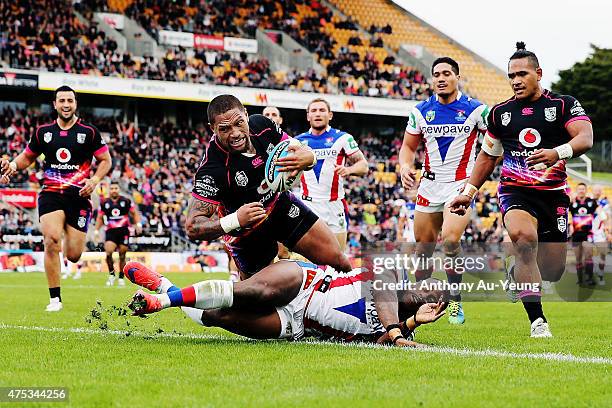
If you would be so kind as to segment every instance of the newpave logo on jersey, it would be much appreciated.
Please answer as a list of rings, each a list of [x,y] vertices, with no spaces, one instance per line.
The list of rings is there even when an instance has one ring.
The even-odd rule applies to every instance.
[[[314,152],[317,159],[336,158],[338,155],[338,150],[334,149],[313,149]]]
[[[468,134],[472,131],[472,126],[468,125],[427,125],[422,127],[422,131],[424,135],[444,135],[457,134],[455,135],[464,134]]]

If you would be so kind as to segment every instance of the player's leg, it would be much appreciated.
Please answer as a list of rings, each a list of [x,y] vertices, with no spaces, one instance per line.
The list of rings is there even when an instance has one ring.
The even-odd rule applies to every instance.
[[[323,265],[328,265],[337,270],[347,272],[351,270],[352,266],[349,260],[341,250],[337,239],[326,224],[319,218],[295,244],[292,249],[313,263]],[[290,243],[287,245],[291,248]]]
[[[170,307],[187,306],[204,310],[222,308],[227,308],[251,310],[255,307],[273,307],[286,305],[298,295],[303,279],[303,270],[296,262],[278,262],[265,268],[246,280],[234,283],[227,280],[208,280],[191,285],[180,290],[169,291],[158,295],[148,295],[141,291],[136,294],[130,306],[137,314],[152,313]]]
[[[76,228],[68,224],[69,218],[67,218],[67,223],[65,227],[64,233],[63,252],[70,262],[75,263],[77,268],[77,272],[74,276],[75,279],[79,279],[81,275],[82,264],[80,260],[82,254],[85,249],[86,243],[86,232]]]
[[[588,239],[582,243],[583,251],[583,262],[585,266],[585,273],[586,281],[587,285],[595,285],[594,275],[593,270],[594,272],[593,255],[593,244]]]
[[[442,236],[443,250],[446,258],[454,259],[460,255],[461,251],[460,240],[469,222],[471,215],[471,208],[468,208],[465,215],[461,216],[451,213],[447,206],[444,210],[444,218],[442,228]],[[457,289],[452,289],[450,294],[449,309],[449,322],[453,324],[462,324],[465,320],[463,309],[461,303],[461,292]],[[446,269],[447,279],[449,283],[459,285],[462,281],[463,274],[457,273],[453,267]]]
[[[537,284],[541,287],[541,277],[537,262],[538,240],[538,220],[525,210],[514,208],[504,213],[504,223],[514,247],[515,259],[514,278],[518,284]],[[541,296],[541,292],[533,290],[526,289],[518,293],[531,323],[531,337],[551,337],[547,322],[542,309]]]
[[[583,251],[582,242],[578,241],[579,242],[573,242],[573,249],[575,257],[576,262],[577,282],[578,286],[582,284],[584,280],[584,270],[583,255]]]
[[[61,242],[65,221],[65,214],[61,209],[44,214],[40,218],[41,231],[44,239],[44,261],[45,271],[48,283],[50,298],[50,302],[47,307],[47,311],[58,311],[62,309],[60,285],[60,273],[61,267],[59,254],[61,249]]]
[[[434,212],[427,212],[416,209],[414,216],[414,226],[416,245],[415,253],[418,259],[426,261],[433,255],[437,241],[438,236],[443,224],[443,214],[442,210]],[[416,281],[420,281],[431,277],[433,270],[433,266],[425,262],[420,262],[415,274]]]
[[[198,324],[209,327],[217,327],[222,328],[235,334],[255,339],[273,339],[281,337],[281,320],[279,314],[275,308],[271,307],[267,307],[256,310],[213,309],[209,310],[204,310],[193,308],[182,308],[191,319]]]
[[[123,271],[125,267],[126,263],[126,255],[128,251],[128,246],[124,244],[120,244],[118,247],[119,259],[119,272],[118,279],[119,277],[118,284],[120,286],[125,286],[124,276],[124,272]]]
[[[108,268],[109,274],[108,279],[106,283],[107,286],[112,286],[116,278],[114,267],[113,254],[117,248],[117,244],[111,240],[107,240],[104,244],[105,254],[106,263]]]

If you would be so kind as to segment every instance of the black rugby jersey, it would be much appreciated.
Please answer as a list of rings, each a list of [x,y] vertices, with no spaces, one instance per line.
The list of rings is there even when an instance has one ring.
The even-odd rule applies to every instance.
[[[85,184],[84,180],[89,178],[94,156],[106,152],[108,148],[97,129],[92,125],[84,123],[79,119],[69,130],[62,130],[56,121],[38,127],[25,149],[36,156],[44,154],[43,174],[43,184],[42,193],[49,192],[78,195],[79,191]]]
[[[500,191],[506,186],[526,187],[539,190],[561,190],[566,188],[566,179],[565,160],[560,160],[554,165],[544,170],[530,170],[524,160],[539,149],[550,149],[568,142],[571,138],[566,128],[572,122],[578,120],[591,121],[578,101],[571,96],[558,94],[545,90],[542,95],[537,101],[525,101],[513,98],[494,106],[491,110],[488,117],[488,134],[501,141],[504,150],[503,157],[503,164],[501,176]]]
[[[106,230],[108,230],[116,228],[129,227],[130,223],[129,218],[129,213],[132,208],[131,200],[125,197],[120,196],[116,201],[109,198],[103,201],[100,206],[100,210],[102,211],[104,224],[106,225]]]
[[[587,197],[582,200],[577,199],[570,204],[570,211],[572,215],[572,224],[574,233],[591,233],[593,226],[593,222],[598,205],[596,200]]]
[[[276,123],[262,115],[256,114],[248,118],[250,140],[256,151],[255,155],[247,155],[243,153],[229,153],[219,144],[216,135],[212,137],[202,162],[195,176],[192,194],[197,199],[219,205],[221,215],[234,212],[240,207],[245,204],[258,201],[262,203],[269,214],[279,194],[270,188],[265,181],[265,164],[269,154],[278,143],[288,137]]]

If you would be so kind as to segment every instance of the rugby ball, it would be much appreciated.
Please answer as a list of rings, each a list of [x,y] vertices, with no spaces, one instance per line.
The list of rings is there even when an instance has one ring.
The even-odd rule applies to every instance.
[[[299,171],[297,175],[293,177],[289,175],[293,172],[281,172],[276,169],[282,167],[276,164],[276,160],[287,156],[291,153],[287,150],[291,146],[301,146],[301,143],[295,139],[287,139],[277,144],[268,156],[265,167],[265,179],[270,188],[277,192],[290,191],[300,178],[301,178],[303,171]]]

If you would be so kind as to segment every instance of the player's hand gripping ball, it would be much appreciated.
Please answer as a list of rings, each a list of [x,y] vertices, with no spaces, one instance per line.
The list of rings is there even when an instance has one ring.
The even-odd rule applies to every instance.
[[[290,139],[279,142],[269,154],[265,167],[265,180],[271,188],[277,192],[290,191],[296,183],[301,177],[303,173],[303,170],[298,170],[296,175],[294,171],[278,171],[282,166],[276,163],[277,160],[288,156],[292,154],[288,149],[292,146],[300,148],[301,144],[297,139]]]

